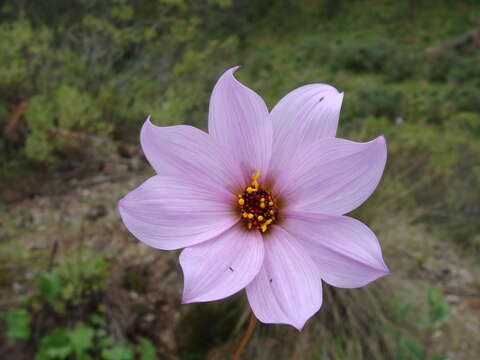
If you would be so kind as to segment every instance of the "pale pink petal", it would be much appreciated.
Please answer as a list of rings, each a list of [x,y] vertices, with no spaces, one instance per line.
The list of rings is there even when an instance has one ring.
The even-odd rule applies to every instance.
[[[288,232],[277,226],[273,226],[271,231],[264,239],[265,251],[264,265],[257,276],[247,287],[248,300],[255,315],[262,323],[274,323],[289,324],[301,330],[307,320],[320,309],[322,302],[322,295],[321,280],[318,269],[306,250]]]
[[[141,241],[152,247],[165,250],[177,249],[194,245],[213,238],[233,226],[238,220],[238,216],[234,212],[232,205],[236,200],[235,196],[225,190],[220,189],[216,192],[212,192],[210,188],[179,177],[160,176],[156,175],[150,178],[119,201],[119,210],[123,221],[128,230]]]
[[[226,188],[234,192],[245,186],[238,164],[228,152],[215,142],[213,138],[206,133],[194,127],[182,125],[165,127],[154,126],[148,118],[143,125],[140,138],[143,151],[152,166],[159,175],[171,175],[188,177],[197,181]]]
[[[317,142],[302,154],[297,154],[290,168],[283,169],[275,178],[274,193],[279,194],[284,200],[286,208],[326,214],[340,215],[350,212],[359,206],[370,196],[377,186],[381,178],[385,166],[387,155],[385,137],[381,136],[374,140],[363,144],[338,138],[325,138]]]
[[[235,79],[233,75],[238,68],[237,66],[226,71],[218,80],[213,90],[210,101],[208,126],[210,135],[216,139],[220,144],[232,152],[244,173],[249,178],[256,170],[261,170],[261,177],[265,176],[271,156],[272,140],[272,131],[271,122],[268,116],[268,110],[264,101],[259,95]]]
[[[388,269],[383,260],[381,248],[376,236],[366,225],[350,217],[314,214],[310,213],[290,211],[285,213],[285,220],[282,226],[306,248],[318,266],[322,279],[331,285],[344,288],[354,288],[361,287],[389,273]]]
[[[221,299],[234,294],[247,286],[258,273],[262,265],[264,256],[264,247],[262,237],[258,231],[247,231],[242,224],[237,224],[219,236],[201,244],[184,249],[180,256],[180,261],[184,274],[184,284],[183,303],[211,301]]]
[[[343,99],[343,93],[339,93],[337,89],[327,84],[310,84],[298,88],[289,93],[283,98],[279,102],[273,109],[270,115],[273,129],[273,142],[272,159],[271,168],[277,168],[282,166],[291,159],[295,152],[302,151],[310,145],[322,138],[327,137],[335,137],[337,129],[341,107]]]

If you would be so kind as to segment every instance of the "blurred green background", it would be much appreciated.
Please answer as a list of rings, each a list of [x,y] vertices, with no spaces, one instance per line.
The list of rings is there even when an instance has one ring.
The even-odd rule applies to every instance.
[[[139,129],[149,113],[157,125],[190,124],[206,130],[209,95],[217,77],[232,65],[243,65],[237,77],[264,97],[270,108],[287,92],[306,83],[326,82],[345,92],[338,135],[361,142],[385,133],[390,153],[384,177],[373,197],[353,213],[376,231],[392,274],[360,290],[336,289],[324,284],[324,306],[301,333],[285,326],[260,325],[243,358],[248,359],[429,359],[474,359],[480,352],[480,2],[476,0],[276,0],[107,0],[0,1],[0,252],[0,355],[1,359],[78,360],[228,359],[246,324],[248,306],[242,293],[226,301],[207,304],[180,305],[183,278],[174,252],[160,252],[142,245],[124,229],[116,209],[117,200],[152,174],[139,149]]]

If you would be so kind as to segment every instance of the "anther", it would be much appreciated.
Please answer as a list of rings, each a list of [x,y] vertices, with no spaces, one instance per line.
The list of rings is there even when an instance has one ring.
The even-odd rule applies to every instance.
[[[238,199],[237,201],[240,209],[240,215],[248,229],[256,229],[265,232],[268,230],[268,226],[274,222],[277,211],[275,200],[269,192],[261,188],[258,180],[260,176],[260,172],[258,171],[252,175],[250,184],[245,189],[243,193],[237,195]]]

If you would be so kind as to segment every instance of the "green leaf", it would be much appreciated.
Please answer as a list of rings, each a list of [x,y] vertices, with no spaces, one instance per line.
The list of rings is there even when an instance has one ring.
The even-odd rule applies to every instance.
[[[427,299],[429,307],[429,311],[428,316],[424,317],[420,322],[423,326],[430,327],[430,328],[435,326],[443,320],[446,319],[450,312],[450,308],[442,292],[441,288],[437,287],[429,287],[427,290]]]
[[[96,314],[94,314],[90,316],[90,322],[94,325],[98,326],[102,326],[105,325],[105,319],[102,315]]]
[[[24,308],[19,308],[9,309],[5,316],[6,333],[8,340],[13,342],[17,340],[27,340],[30,335],[30,322],[31,320],[30,315]]]
[[[105,349],[111,347],[114,343],[114,341],[112,337],[103,337],[99,339],[98,343],[100,348],[104,348]]]
[[[133,360],[134,353],[133,352],[132,347],[128,344],[118,344],[113,347],[114,348],[108,349],[104,349],[102,352],[102,356],[103,360]]]
[[[406,319],[411,311],[413,306],[412,305],[412,304],[406,302],[402,299],[400,297],[396,297],[394,300],[394,305],[395,309],[398,313],[401,319]]]
[[[96,330],[96,336],[99,338],[103,338],[107,336],[107,331],[105,329],[101,328]]]
[[[57,272],[43,272],[38,276],[37,280],[37,284],[39,288],[40,293],[46,298],[57,312],[63,312],[64,308],[64,304],[61,298],[61,294],[63,290],[64,286],[63,282],[61,278]]]
[[[61,328],[57,328],[48,335],[41,340],[40,347],[34,359],[37,360],[64,359],[66,359],[72,352],[72,347],[69,341],[68,334],[66,330]]]
[[[415,359],[423,359],[425,355],[425,350],[419,345],[413,341],[407,338],[402,338],[399,345],[404,349],[405,349],[407,353]]]
[[[140,353],[140,360],[156,360],[157,358],[155,345],[148,339],[144,337],[140,338],[140,343],[137,348],[139,353]]]
[[[93,343],[95,333],[94,329],[88,326],[84,325],[79,325],[75,330],[71,331],[68,335],[72,348],[75,354],[78,359],[84,358],[87,354],[88,350],[93,349],[94,341]]]

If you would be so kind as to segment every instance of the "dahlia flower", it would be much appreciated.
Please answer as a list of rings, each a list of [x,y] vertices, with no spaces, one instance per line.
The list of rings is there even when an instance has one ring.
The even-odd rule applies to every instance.
[[[387,156],[386,143],[383,135],[364,144],[335,137],[343,95],[333,87],[325,84],[305,85],[289,93],[269,112],[265,103],[259,95],[234,78],[235,67],[225,72],[216,83],[210,99],[208,122],[208,134],[194,127],[183,125],[164,127],[154,126],[148,118],[141,131],[140,137],[143,153],[157,173],[119,201],[119,210],[125,226],[139,240],[152,247],[164,250],[184,249],[179,258],[184,276],[183,303],[214,301],[227,297],[245,289],[249,303],[255,315],[261,322],[289,324],[301,330],[308,319],[319,310],[322,304],[322,280],[331,285],[344,288],[358,288],[390,272],[383,261],[380,245],[374,233],[363,223],[344,215],[361,205],[372,193],[381,179]]]

